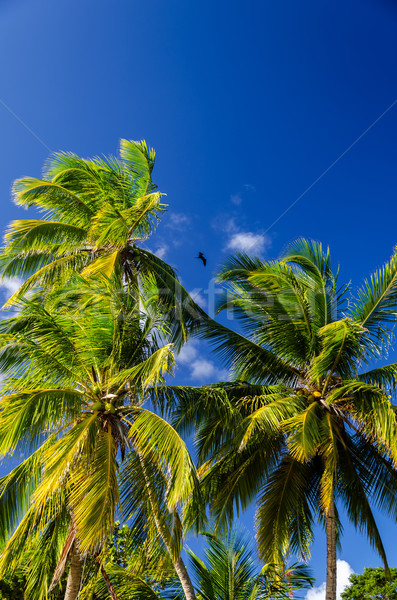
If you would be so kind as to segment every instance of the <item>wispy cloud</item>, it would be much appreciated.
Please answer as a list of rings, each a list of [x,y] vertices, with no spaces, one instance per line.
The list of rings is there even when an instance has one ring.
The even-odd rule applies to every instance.
[[[212,361],[207,358],[202,354],[199,342],[195,340],[191,340],[184,345],[176,359],[177,363],[186,367],[189,371],[189,375],[191,379],[198,383],[204,384],[216,381],[228,381],[230,378],[229,370],[221,369]]]
[[[207,300],[203,296],[201,288],[199,289],[195,289],[190,291],[189,294],[196,303],[203,308],[205,308],[207,304]]]
[[[264,234],[247,231],[240,231],[232,234],[227,243],[226,249],[240,252],[253,253],[258,255],[262,255],[266,248],[270,246],[270,238]]]
[[[191,364],[193,360],[197,357],[198,353],[198,344],[196,340],[191,340],[185,344],[181,349],[177,357],[177,362],[183,365]]]
[[[190,226],[191,220],[190,216],[183,213],[170,213],[166,222],[166,226],[171,229],[181,231],[186,229]]]
[[[337,560],[337,600],[341,600],[341,594],[349,584],[349,578],[354,572],[349,563],[343,560]],[[305,597],[305,600],[325,600],[326,584],[324,581],[321,585],[314,588],[308,591]]]
[[[18,278],[12,278],[4,277],[0,282],[0,290],[3,296],[4,301],[8,300],[21,286],[24,281]]]
[[[213,362],[208,360],[204,358],[199,357],[192,362],[190,366],[191,370],[190,377],[194,380],[204,383],[208,382],[225,381],[230,381],[230,374],[228,370],[224,369],[219,369]]]
[[[259,256],[263,255],[267,249],[271,244],[271,237],[260,231],[250,231],[242,227],[235,215],[219,214],[212,222],[212,227],[216,230],[221,232],[228,237],[224,246],[225,250],[230,251],[245,252],[249,254],[255,254]]]
[[[239,194],[234,194],[230,196],[230,200],[234,205],[239,206],[243,201],[243,199],[241,195]]]
[[[251,194],[256,192],[256,189],[254,185],[250,184],[244,184],[243,188],[244,189],[240,191],[231,195],[230,198],[231,203],[235,205],[236,206],[240,206],[244,200],[247,195]]]
[[[168,246],[165,244],[163,244],[153,253],[161,259],[164,259],[168,251]]]
[[[211,225],[214,230],[229,234],[238,231],[238,226],[237,226],[235,217],[230,216],[230,214],[221,213],[215,217],[212,221]]]
[[[217,371],[216,367],[215,367],[214,363],[204,358],[198,358],[191,363],[191,378],[193,379],[200,380],[214,377]]]

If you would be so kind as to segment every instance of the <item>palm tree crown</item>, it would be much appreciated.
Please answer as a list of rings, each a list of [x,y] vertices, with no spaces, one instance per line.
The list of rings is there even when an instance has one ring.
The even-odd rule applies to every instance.
[[[0,481],[0,519],[2,536],[11,535],[1,559],[3,571],[16,565],[19,554],[26,544],[36,540],[42,550],[37,556],[36,568],[32,568],[29,587],[30,597],[44,597],[56,565],[55,580],[61,575],[69,555],[76,549],[80,555],[99,552],[112,529],[117,512],[122,511],[139,526],[153,531],[153,512],[168,534],[167,547],[176,560],[180,551],[180,531],[174,509],[179,501],[190,492],[194,478],[191,460],[185,445],[169,424],[143,406],[150,387],[172,369],[173,359],[171,345],[163,345],[165,326],[151,303],[137,311],[135,300],[123,286],[118,287],[106,277],[87,283],[79,276],[75,287],[47,294],[44,306],[41,297],[19,300],[17,316],[1,321],[0,367],[7,377],[3,386],[0,421],[0,454],[5,455],[28,450],[29,456]]]
[[[0,270],[3,277],[19,277],[25,281],[9,301],[8,305],[31,288],[49,288],[67,282],[74,272],[81,272],[85,278],[99,274],[117,278],[134,291],[139,286],[139,293],[154,297],[170,315],[169,322],[172,327],[172,341],[179,344],[185,340],[189,330],[195,330],[203,314],[180,283],[173,269],[149,250],[142,247],[155,229],[166,206],[161,200],[163,196],[151,179],[156,153],[143,142],[120,140],[120,160],[112,157],[85,159],[71,153],[57,153],[49,160],[42,178],[25,177],[16,181],[13,187],[14,202],[26,208],[34,207],[44,214],[44,219],[25,219],[12,222],[6,232],[4,245],[0,258]]]
[[[121,140],[120,153],[121,161],[111,157],[105,158],[83,159],[72,153],[58,153],[50,160],[41,179],[28,177],[15,181],[13,188],[14,200],[19,206],[38,208],[45,216],[45,220],[22,220],[13,222],[6,233],[3,260],[3,275],[27,277],[34,272],[34,277],[23,288],[42,282],[48,283],[70,268],[80,270],[90,265],[90,272],[97,271],[110,275],[122,262],[127,275],[131,275],[129,267],[135,260],[133,244],[147,240],[165,206],[161,202],[161,193],[157,191],[151,179],[155,156],[153,150],[147,148],[145,142],[133,142]]]
[[[391,341],[397,306],[397,256],[365,282],[355,297],[346,302],[348,287],[338,287],[337,274],[332,273],[329,253],[318,243],[299,240],[278,261],[266,262],[240,255],[231,258],[220,273],[220,280],[228,286],[220,309],[229,308],[239,320],[243,333],[237,333],[213,321],[206,321],[203,335],[213,343],[215,348],[232,370],[235,382],[201,389],[175,388],[162,392],[180,400],[175,419],[181,427],[199,423],[197,438],[201,459],[207,461],[202,468],[202,477],[212,509],[218,518],[232,517],[235,509],[244,508],[258,495],[257,536],[261,558],[265,561],[285,561],[291,551],[309,552],[315,515],[326,525],[328,541],[328,569],[327,600],[334,599],[336,591],[336,547],[340,524],[335,500],[342,503],[351,521],[364,531],[385,561],[385,553],[369,501],[371,497],[380,508],[395,512],[395,495],[397,488],[395,469],[397,454],[395,408],[390,402],[397,380],[397,363],[372,369],[373,360],[382,358]]]

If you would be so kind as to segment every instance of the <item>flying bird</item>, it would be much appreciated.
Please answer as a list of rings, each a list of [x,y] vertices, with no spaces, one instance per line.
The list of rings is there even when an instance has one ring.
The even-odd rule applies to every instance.
[[[194,258],[201,259],[205,268],[207,261],[207,260],[203,254],[202,252],[199,252],[198,256]]]

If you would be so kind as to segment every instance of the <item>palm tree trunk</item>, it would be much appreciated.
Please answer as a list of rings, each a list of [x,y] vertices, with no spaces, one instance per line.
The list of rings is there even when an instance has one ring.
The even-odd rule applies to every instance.
[[[196,600],[196,595],[190,577],[188,573],[185,565],[180,555],[177,560],[173,560],[174,567],[182,586],[186,599],[187,600]]]
[[[75,542],[71,554],[71,560],[68,577],[65,595],[64,600],[76,600],[79,594],[81,582],[82,574],[82,561],[80,553],[77,548]]]
[[[326,589],[326,600],[336,600],[337,570],[336,543],[336,533],[335,510],[335,505],[333,499],[326,517],[326,532],[327,554],[327,566]]]
[[[146,483],[150,505],[152,510],[152,515],[159,535],[164,544],[171,559],[175,570],[177,574],[183,590],[186,600],[197,600],[193,585],[182,558],[179,556],[176,560],[170,544],[171,535],[166,526],[161,521],[158,516],[155,502],[153,497],[153,493],[148,479],[143,457],[141,453],[137,451]]]

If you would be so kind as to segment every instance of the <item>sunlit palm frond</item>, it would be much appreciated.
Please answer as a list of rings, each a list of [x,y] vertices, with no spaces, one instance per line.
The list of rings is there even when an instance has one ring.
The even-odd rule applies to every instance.
[[[145,457],[147,452],[152,453],[155,447],[159,461],[168,465],[170,470],[169,490],[167,496],[167,502],[170,508],[174,508],[178,502],[189,496],[195,483],[194,467],[185,443],[171,426],[165,420],[151,412],[143,409],[136,409],[137,413],[130,431],[130,436],[138,451]]]
[[[88,454],[91,458],[89,465],[84,461],[80,461],[80,465],[71,475],[72,488],[70,498],[70,505],[76,526],[76,530],[82,552],[98,550],[113,527],[119,503],[119,497],[117,476],[118,472],[117,455],[117,447],[109,424],[107,431],[100,432],[97,438],[94,449]]]
[[[368,351],[373,356],[377,356],[389,345],[395,321],[395,316],[397,308],[397,256],[394,254],[388,263],[371,275],[370,279],[366,280],[361,288],[358,290],[356,299],[349,309],[349,313],[352,319],[358,323],[368,331],[367,335],[369,339],[368,346]]]
[[[329,378],[335,375],[344,378],[350,378],[355,372],[355,368],[358,362],[363,356],[363,350],[360,339],[364,331],[360,325],[344,318],[343,320],[330,323],[319,330],[319,335],[321,343],[321,348],[318,354],[313,360],[310,369],[310,376],[315,381],[325,381],[325,385],[329,383]]]

